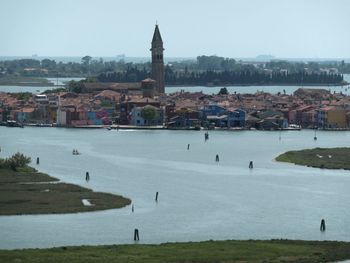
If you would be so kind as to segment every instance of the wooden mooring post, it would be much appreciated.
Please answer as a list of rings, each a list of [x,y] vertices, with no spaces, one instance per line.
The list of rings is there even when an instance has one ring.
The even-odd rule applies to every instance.
[[[139,241],[139,230],[138,229],[134,229],[134,241]]]
[[[326,230],[325,220],[323,219],[321,220],[320,231],[323,232]]]
[[[249,169],[253,169],[253,161],[250,161],[249,165]]]

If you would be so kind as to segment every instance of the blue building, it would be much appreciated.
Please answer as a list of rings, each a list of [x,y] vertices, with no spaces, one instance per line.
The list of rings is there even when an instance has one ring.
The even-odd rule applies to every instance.
[[[217,127],[225,127],[229,128],[234,127],[244,127],[245,125],[246,113],[244,110],[240,109],[230,109],[230,110],[220,106],[216,105],[209,105],[202,108],[202,120],[205,121],[209,122],[209,125],[213,125]]]

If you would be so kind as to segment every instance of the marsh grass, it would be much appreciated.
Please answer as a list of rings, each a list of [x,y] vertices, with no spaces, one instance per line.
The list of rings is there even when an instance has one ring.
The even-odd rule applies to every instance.
[[[66,183],[58,182],[58,179],[51,177],[47,174],[41,173],[30,167],[26,167],[14,171],[10,169],[0,169],[0,215],[40,214],[57,213],[69,213],[102,210],[116,208],[120,208],[130,204],[131,200],[120,196],[107,193],[95,192],[89,189],[76,185]],[[87,199],[94,205],[90,206],[84,206],[81,199]]]
[[[158,245],[126,245],[92,246],[65,247],[46,249],[36,249],[14,250],[8,251],[4,250],[0,251],[0,262],[45,262],[49,263],[64,262],[76,263],[83,262],[123,262],[146,263],[181,262],[199,262],[203,263],[208,262],[303,262],[307,263],[324,262],[332,262],[350,258],[350,243],[330,241],[301,241],[281,240],[259,241],[230,241],[212,241],[180,243],[169,243]]]
[[[276,161],[294,163],[294,164],[307,166],[319,168],[336,169],[343,169],[350,170],[350,148],[320,148],[308,149],[296,151],[289,151],[280,155],[276,157]]]

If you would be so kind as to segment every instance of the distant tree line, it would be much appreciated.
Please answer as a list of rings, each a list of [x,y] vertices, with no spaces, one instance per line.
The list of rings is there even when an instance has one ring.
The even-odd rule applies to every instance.
[[[327,62],[296,62],[286,61],[252,62],[238,61],[234,59],[217,56],[199,56],[195,59],[170,62],[166,63],[166,80],[167,84],[202,84],[211,82],[230,83],[266,83],[273,82],[290,83],[301,82],[302,78],[305,83],[331,83],[338,82],[340,75],[338,74],[350,73],[350,64],[343,61]],[[58,62],[48,59],[39,60],[33,59],[20,59],[16,60],[0,61],[0,77],[5,76],[44,77],[97,77],[99,81],[105,82],[113,80],[123,82],[130,82],[139,81],[149,76],[151,69],[151,62],[138,63],[126,62],[124,60],[116,61],[105,61],[101,58],[96,60],[90,56],[86,56],[82,58],[80,63],[74,62]],[[288,71],[287,75],[279,75],[281,70]],[[271,78],[271,74],[265,74],[267,70],[273,72]]]
[[[322,72],[313,72],[309,73],[305,72],[288,73],[280,72],[272,72],[267,73],[263,71],[254,70],[234,71],[218,71],[210,70],[194,72],[196,71],[183,71],[185,72],[171,70],[173,69],[169,66],[165,66],[165,83],[168,85],[236,85],[250,85],[254,84],[258,85],[281,84],[333,84],[341,83],[343,80],[342,74],[337,74]],[[124,72],[102,73],[97,78],[98,81],[103,82],[138,82],[148,77],[151,74],[145,70],[139,70],[136,68],[129,68]]]
[[[141,70],[135,67],[128,67],[125,71],[121,72],[109,72],[98,75],[97,80],[101,82],[139,82],[149,77],[150,77],[150,71],[147,71],[145,67]]]
[[[122,71],[126,71],[128,67],[133,67],[150,70],[150,63],[127,63],[123,61],[105,61],[101,58],[97,60],[93,59],[89,56],[82,57],[81,63],[73,62],[56,62],[55,60],[45,59],[41,60],[29,59],[22,59],[14,60],[0,61],[0,76],[6,76],[17,75],[25,77],[81,77],[96,76],[105,72]]]

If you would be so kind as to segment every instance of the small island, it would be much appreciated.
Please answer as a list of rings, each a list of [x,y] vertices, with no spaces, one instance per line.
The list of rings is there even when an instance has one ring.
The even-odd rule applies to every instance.
[[[284,162],[293,163],[299,165],[309,166],[310,167],[332,169],[341,169],[350,170],[350,148],[344,147],[339,148],[321,148],[307,149],[296,151],[289,151],[278,156],[275,160],[280,162]]]
[[[76,185],[60,182],[58,179],[37,171],[33,168],[26,165],[30,162],[30,158],[26,157],[23,154],[18,153],[6,159],[0,159],[0,205],[1,203],[0,215],[44,214],[59,213],[70,213],[103,210],[123,207],[130,204],[132,200],[120,196],[107,193],[95,192],[89,189]]]

